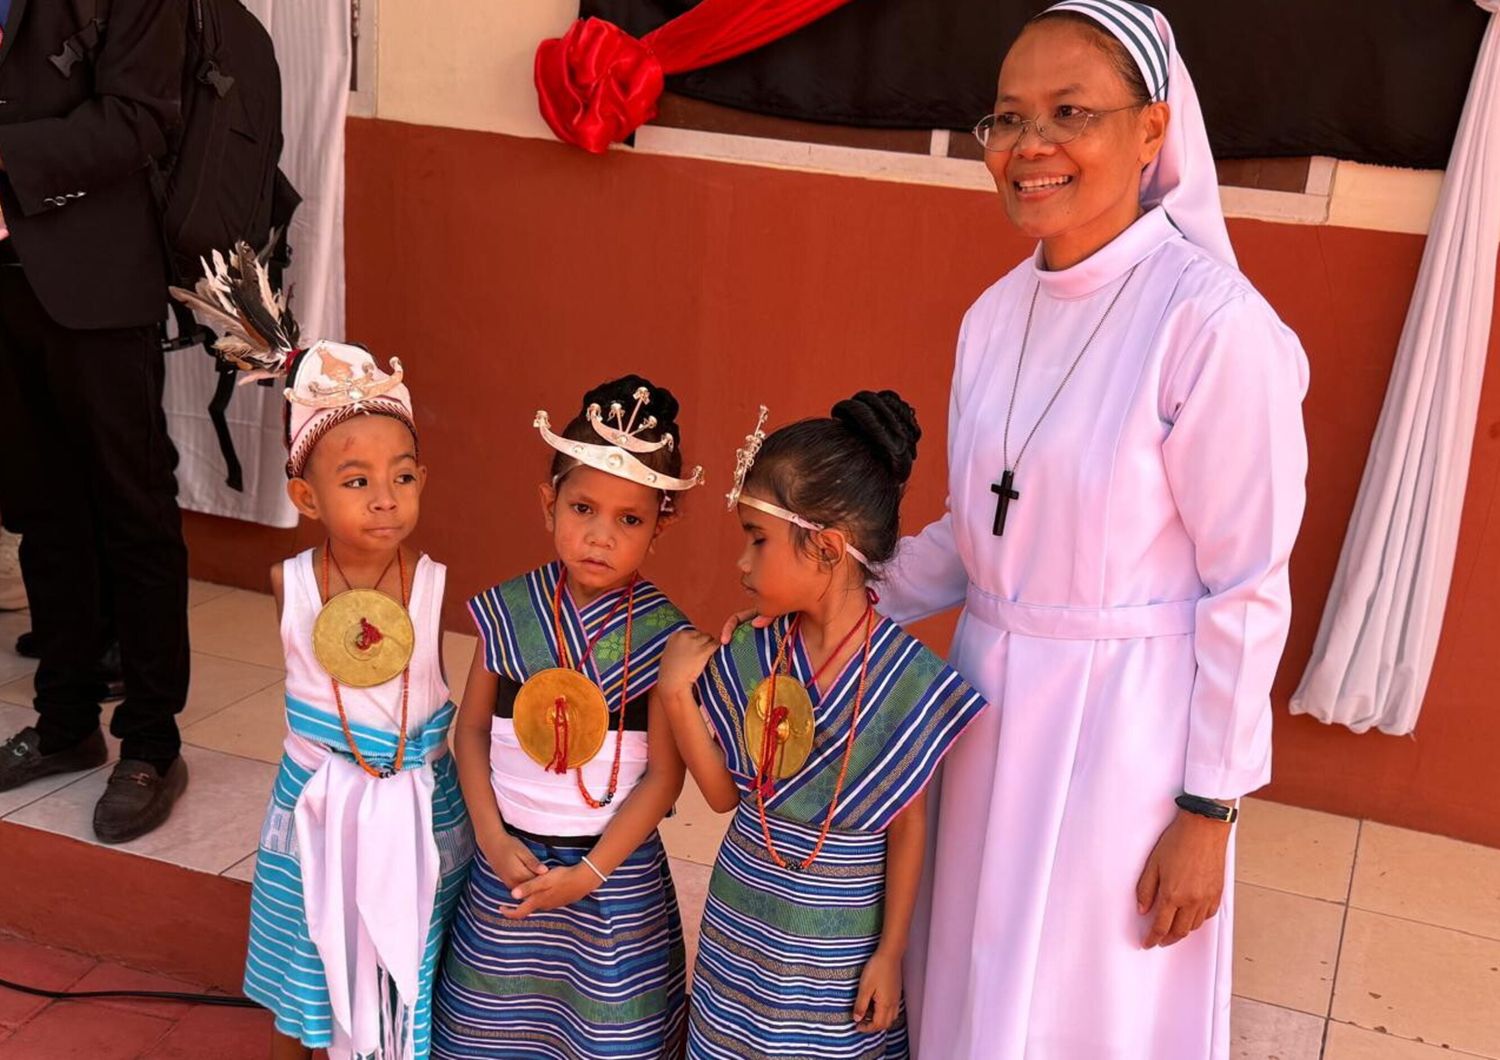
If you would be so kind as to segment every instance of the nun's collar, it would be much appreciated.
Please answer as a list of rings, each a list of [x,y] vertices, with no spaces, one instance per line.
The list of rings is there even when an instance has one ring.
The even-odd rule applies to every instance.
[[[1160,206],[1145,213],[1115,239],[1082,261],[1066,269],[1050,271],[1045,268],[1042,248],[1039,244],[1033,257],[1033,270],[1043,292],[1052,298],[1071,299],[1087,297],[1117,280],[1150,255],[1163,243],[1181,236]]]

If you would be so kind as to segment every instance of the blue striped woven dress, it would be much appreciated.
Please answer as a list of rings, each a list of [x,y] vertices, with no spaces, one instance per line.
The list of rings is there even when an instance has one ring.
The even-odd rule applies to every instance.
[[[315,774],[330,757],[353,759],[334,704],[330,679],[312,654],[311,622],[322,602],[308,551],[286,562],[284,569],[285,598],[281,632],[287,656],[286,749],[273,787],[259,846],[252,893],[249,947],[244,984],[245,994],[273,1012],[276,1029],[312,1047],[326,1048],[338,1060],[350,1054],[335,1050],[335,1027],[325,966],[309,930],[303,868],[295,825],[296,805]],[[409,609],[416,635],[409,680],[409,733],[403,772],[432,768],[431,829],[439,857],[439,881],[421,963],[421,989],[411,1008],[414,1056],[420,1060],[430,1052],[431,990],[447,924],[467,870],[473,843],[453,764],[446,751],[446,733],[455,711],[441,672],[438,650],[444,568],[423,556],[414,575]],[[342,691],[350,726],[361,754],[375,767],[393,764],[399,735],[390,719],[399,708],[400,678],[371,689]],[[410,915],[417,916],[414,895]]]
[[[569,906],[510,921],[500,911],[517,905],[483,856],[476,857],[457,912],[437,991],[433,1056],[442,1060],[659,1060],[680,1055],[685,1015],[685,958],[680,917],[665,850],[655,832],[591,894]],[[594,809],[582,801],[574,774],[550,774],[519,749],[510,715],[515,692],[530,674],[559,665],[551,606],[563,568],[556,562],[482,593],[469,604],[480,633],[486,666],[500,678],[492,736],[492,784],[505,826],[544,864],[572,866],[588,853],[646,765],[646,694],[656,682],[665,641],[687,621],[656,586],[644,580],[636,582],[630,627],[630,678],[618,793],[611,805]],[[568,660],[586,659],[585,672],[603,689],[613,717],[603,746],[581,775],[596,799],[606,790],[617,737],[613,730],[622,697],[627,625],[622,590],[601,596],[580,610],[564,592],[561,611]]]
[[[692,985],[687,1056],[701,1060],[755,1060],[774,1057],[802,1060],[892,1060],[909,1056],[904,1013],[887,1033],[857,1031],[851,1018],[860,976],[881,937],[888,825],[926,786],[943,755],[986,703],[961,677],[899,627],[883,619],[873,628],[868,675],[851,760],[831,829],[816,861],[807,869],[779,867],[767,851],[752,786],[756,761],[745,745],[742,722],[750,694],[771,671],[779,642],[791,619],[787,615],[762,631],[742,626],[731,643],[712,656],[697,687],[699,698],[742,796],[720,850],[710,882]],[[795,865],[812,852],[830,807],[851,722],[860,669],[859,653],[822,695],[810,686],[816,728],[812,753],[797,774],[780,781],[766,804],[768,829],[784,862]],[[814,672],[795,637],[789,673],[806,685]]]

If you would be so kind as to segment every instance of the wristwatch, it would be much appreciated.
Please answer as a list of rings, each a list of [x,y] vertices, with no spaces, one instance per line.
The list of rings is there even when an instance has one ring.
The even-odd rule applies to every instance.
[[[1176,798],[1175,803],[1182,810],[1201,816],[1228,824],[1233,824],[1238,820],[1239,812],[1238,806],[1228,805],[1209,799],[1184,793]]]

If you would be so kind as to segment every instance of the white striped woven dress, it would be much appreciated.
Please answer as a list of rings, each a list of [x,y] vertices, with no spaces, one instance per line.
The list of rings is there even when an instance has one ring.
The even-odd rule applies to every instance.
[[[340,724],[330,677],[313,654],[312,626],[323,600],[309,550],[283,563],[284,597],[281,634],[287,662],[286,701],[288,730],[259,845],[253,888],[245,993],[274,1013],[276,1028],[309,1046],[328,1048],[332,1060],[379,1056],[383,1060],[422,1060],[429,1054],[432,987],[444,933],[474,848],[446,737],[455,711],[440,667],[440,616],[446,568],[423,555],[417,563],[408,608],[416,635],[408,689],[408,742],[402,771],[386,779],[373,778],[356,764]],[[392,765],[398,743],[402,680],[399,676],[372,689],[339,688],[358,751],[376,768]]]

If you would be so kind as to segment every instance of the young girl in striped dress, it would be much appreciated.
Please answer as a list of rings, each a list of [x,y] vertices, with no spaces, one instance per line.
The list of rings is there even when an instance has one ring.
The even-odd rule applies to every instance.
[[[728,644],[693,630],[676,636],[667,651],[656,695],[669,716],[681,752],[711,806],[734,815],[711,877],[692,986],[689,1058],[895,1058],[908,1056],[900,971],[925,852],[924,790],[939,761],[985,704],[977,692],[916,640],[875,613],[870,582],[897,544],[899,504],[920,435],[913,410],[892,391],[864,392],[835,406],[831,418],[805,420],[764,436],[758,425],[739,455],[730,507],[737,510],[748,541],[738,567],[760,621],[737,629]]]
[[[685,1009],[685,961],[678,905],[657,826],[680,793],[684,772],[665,721],[649,703],[666,641],[687,623],[679,610],[638,571],[657,538],[675,517],[674,496],[699,482],[699,468],[683,478],[676,401],[669,392],[633,375],[594,389],[559,437],[543,411],[534,423],[556,454],[541,493],[544,520],[556,547],[557,560],[477,595],[469,605],[481,638],[455,729],[455,753],[480,848],[454,924],[438,990],[434,1056],[452,1060],[657,1060],[680,1055]]]

